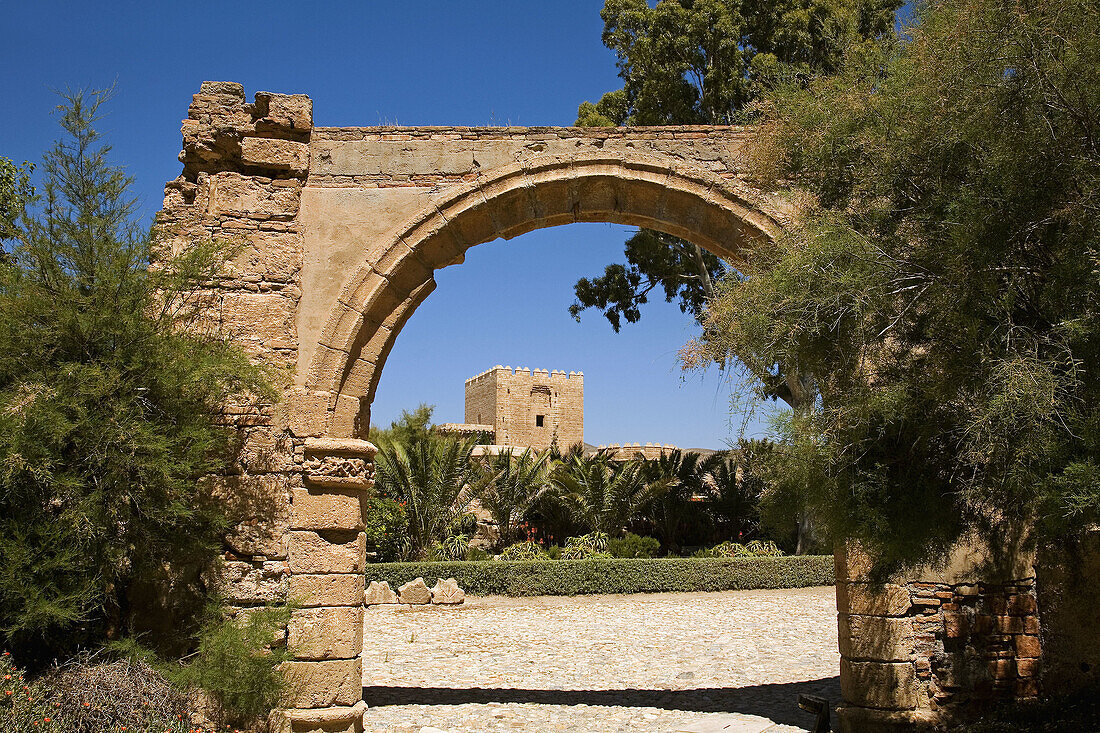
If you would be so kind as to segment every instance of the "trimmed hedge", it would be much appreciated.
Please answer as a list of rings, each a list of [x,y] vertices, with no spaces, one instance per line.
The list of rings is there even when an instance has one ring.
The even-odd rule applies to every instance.
[[[365,581],[388,581],[393,589],[420,576],[430,587],[440,578],[455,578],[466,593],[476,596],[490,595],[523,596],[743,590],[805,587],[835,584],[833,556],[786,556],[742,558],[675,558],[446,562],[416,562],[367,564]]]

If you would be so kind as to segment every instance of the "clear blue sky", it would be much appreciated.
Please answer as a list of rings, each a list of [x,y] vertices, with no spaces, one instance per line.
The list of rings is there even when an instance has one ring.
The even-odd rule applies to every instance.
[[[578,104],[619,86],[613,54],[600,43],[602,0],[523,1],[519,0],[435,0],[412,3],[352,2],[36,2],[10,3],[3,13],[0,156],[36,162],[57,134],[54,88],[117,85],[117,95],[102,126],[114,146],[115,159],[128,167],[147,219],[160,207],[164,182],[179,175],[180,123],[201,80],[231,80],[243,83],[249,97],[258,90],[309,94],[314,100],[315,125],[435,124],[570,125]],[[729,389],[718,374],[681,374],[675,352],[697,329],[674,304],[652,303],[640,322],[615,335],[599,314],[589,311],[578,325],[568,314],[573,281],[621,258],[625,227],[591,224],[539,230],[508,242],[498,241],[470,250],[465,264],[437,272],[438,288],[407,324],[387,364],[373,409],[373,422],[383,425],[420,401],[435,404],[437,422],[463,420],[463,379],[496,364],[585,372],[587,442],[666,442],[688,447],[721,447],[741,423],[729,414]]]

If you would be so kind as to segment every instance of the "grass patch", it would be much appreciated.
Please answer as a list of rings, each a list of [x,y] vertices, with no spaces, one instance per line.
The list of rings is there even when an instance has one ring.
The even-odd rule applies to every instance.
[[[430,587],[437,579],[454,577],[467,594],[518,596],[645,593],[652,592],[689,592],[786,588],[831,585],[835,583],[833,557],[829,555],[738,558],[676,558],[448,562],[417,562],[369,564],[366,570],[366,581],[386,581],[394,588],[421,576]]]

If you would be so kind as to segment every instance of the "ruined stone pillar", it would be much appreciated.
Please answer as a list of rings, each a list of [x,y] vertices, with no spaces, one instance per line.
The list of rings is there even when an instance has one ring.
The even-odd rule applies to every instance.
[[[309,438],[304,443],[304,486],[292,491],[289,540],[290,599],[302,606],[293,612],[288,631],[288,647],[295,658],[286,667],[293,695],[285,714],[293,732],[316,731],[357,733],[363,729],[362,672],[365,542],[363,530],[363,502],[373,484],[374,446],[363,440]]]
[[[839,710],[840,729],[846,733],[868,733],[932,729],[979,711],[992,702],[1031,699],[1037,697],[1040,649],[1034,572],[1030,562],[1021,562],[1008,579],[992,579],[981,575],[982,555],[969,547],[958,547],[942,568],[925,569],[882,584],[870,582],[871,559],[852,542],[836,552],[836,584],[843,706]]]
[[[373,445],[353,438],[359,400],[340,400],[333,394],[290,387],[277,405],[225,406],[225,420],[242,434],[242,452],[230,476],[211,481],[236,525],[227,539],[225,581],[230,605],[244,609],[289,598],[299,606],[290,619],[285,640],[294,659],[285,665],[293,696],[279,718],[293,733],[362,731],[362,637],[365,549],[362,504],[373,483]],[[303,261],[302,231],[298,219],[302,192],[310,165],[309,143],[313,128],[311,100],[306,96],[259,92],[249,104],[240,83],[203,81],[183,123],[182,175],[166,185],[164,207],[156,218],[157,244],[168,255],[211,239],[238,245],[237,253],[197,297],[203,298],[203,321],[196,326],[217,332],[271,365],[296,368],[300,344],[297,335]]]

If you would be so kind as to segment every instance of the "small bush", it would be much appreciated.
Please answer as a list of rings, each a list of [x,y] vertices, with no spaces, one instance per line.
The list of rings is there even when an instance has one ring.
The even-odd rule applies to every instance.
[[[605,532],[598,531],[594,531],[587,534],[579,536],[567,538],[566,547],[586,548],[598,552],[603,552],[607,550],[609,538]]]
[[[4,733],[98,733],[121,730],[180,733],[191,729],[188,695],[170,684],[168,680],[144,661],[127,659],[102,660],[86,655],[48,671],[40,678],[29,682],[6,651],[0,658],[0,730]]]
[[[553,560],[557,560],[562,559],[564,550],[563,546],[557,545],[551,545],[546,551],[549,559]]]
[[[385,497],[374,497],[367,500],[363,513],[367,550],[374,553],[378,561],[388,562],[397,560],[403,557],[408,544],[406,540],[407,530],[407,517],[404,508],[395,500]]]
[[[783,553],[774,542],[754,540],[746,545],[734,542],[724,542],[709,549],[702,549],[695,552],[691,557],[702,558],[710,558],[759,557],[782,557]]]
[[[183,681],[203,689],[217,705],[223,722],[238,725],[249,725],[266,718],[270,711],[278,706],[288,692],[288,682],[277,666],[290,657],[281,640],[291,609],[285,606],[249,609],[245,618],[223,619],[219,608],[200,632],[198,653],[182,674]]]
[[[469,595],[501,595],[514,596],[741,590],[764,588],[787,588],[834,584],[833,556],[787,556],[782,557],[549,560],[421,563],[381,563],[368,566],[366,581],[388,581],[393,588],[422,576],[430,587],[440,578],[453,577]]]
[[[563,549],[560,560],[583,560],[588,559],[611,558],[610,553],[597,550],[588,545],[580,544],[576,545],[568,545]]]
[[[441,542],[434,542],[428,554],[428,559],[434,561],[453,561],[466,559],[469,549],[469,537],[464,534],[456,534],[448,537]]]
[[[639,536],[633,533],[627,533],[623,538],[611,538],[607,544],[607,549],[611,556],[617,558],[651,558],[656,557],[660,549],[660,542],[656,538]]]
[[[541,560],[547,557],[546,553],[541,546],[533,542],[528,541],[511,545],[505,548],[498,557],[502,560],[509,561],[532,560]]]
[[[466,553],[465,560],[470,561],[484,561],[491,560],[492,556],[485,550],[479,547],[473,546],[469,546]]]

